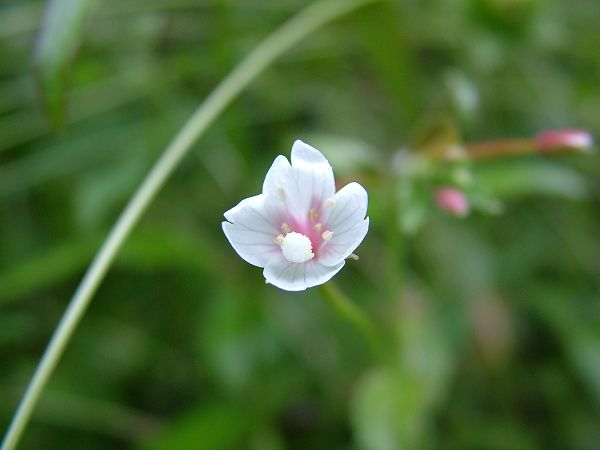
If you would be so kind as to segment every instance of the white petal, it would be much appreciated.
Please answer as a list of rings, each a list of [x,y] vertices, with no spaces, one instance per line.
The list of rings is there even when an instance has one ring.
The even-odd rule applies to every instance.
[[[278,192],[278,188],[284,184],[284,182],[290,174],[291,165],[285,156],[279,154],[276,158],[268,171],[263,184],[263,193],[268,194],[274,194],[280,197],[282,192]]]
[[[307,288],[322,284],[332,278],[345,264],[344,260],[333,266],[325,266],[313,260],[305,263],[293,263],[288,261],[280,254],[275,254],[268,262],[263,272],[266,282],[271,284],[281,289],[289,291],[301,291]]]
[[[295,172],[301,200],[301,207],[309,209],[315,203],[320,206],[324,201],[332,197],[335,193],[335,184],[333,170],[326,158],[317,150],[317,149],[297,139],[292,146],[291,159],[292,167]]]
[[[336,234],[341,232],[364,219],[367,211],[368,201],[368,195],[364,188],[356,182],[352,182],[345,186],[335,194],[333,206],[328,209],[328,214],[324,219],[329,230]]]
[[[333,265],[346,258],[357,248],[364,238],[368,230],[369,224],[369,218],[365,219],[368,203],[368,197],[364,188],[359,183],[350,183],[335,194],[335,203],[328,212],[326,220],[327,229],[332,232],[332,237],[323,248],[319,257],[319,261],[325,265]]]
[[[277,220],[271,216],[263,195],[259,195],[244,200],[224,214],[228,222],[222,222],[222,228],[227,238],[240,257],[254,266],[264,267],[273,255],[280,252],[279,246],[274,242],[274,238],[279,234]]]
[[[263,201],[263,196],[259,194],[255,196],[244,199],[235,206],[229,210],[224,213],[224,217],[230,222],[236,222],[236,217],[243,208],[247,206],[260,205]]]
[[[346,230],[338,235],[334,233],[332,239],[320,250],[319,259],[320,263],[327,266],[334,265],[350,256],[363,240],[369,228],[369,217],[357,223],[351,228]]]
[[[323,155],[316,149],[300,141],[296,141],[293,146],[291,158],[292,162],[291,167],[284,156],[279,156],[274,162],[266,177],[263,187],[263,193],[279,201],[292,216],[301,221],[305,219],[311,208],[318,208],[324,200],[333,196],[335,192],[335,186],[332,168]]]
[[[319,168],[322,170],[327,170],[331,168],[330,164],[323,154],[313,147],[300,140],[296,140],[293,145],[291,155],[292,167],[302,167],[302,166]]]

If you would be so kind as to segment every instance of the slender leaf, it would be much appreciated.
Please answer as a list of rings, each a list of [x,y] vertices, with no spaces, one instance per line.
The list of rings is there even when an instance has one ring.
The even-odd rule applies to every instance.
[[[48,3],[46,10],[43,27],[37,49],[36,58],[39,81],[42,97],[51,121],[55,126],[60,127],[64,121],[64,95],[69,64],[82,39],[85,24],[94,0],[53,0]]]

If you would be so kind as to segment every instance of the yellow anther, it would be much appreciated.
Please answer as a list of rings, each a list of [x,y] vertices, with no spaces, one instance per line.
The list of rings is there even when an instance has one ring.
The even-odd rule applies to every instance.
[[[348,259],[353,259],[351,260],[357,261],[359,260],[359,256],[353,253],[348,256]]]
[[[333,232],[327,230],[322,233],[322,238],[326,241],[332,240],[331,239],[333,235]]]
[[[325,203],[327,207],[333,207],[335,204],[335,200],[332,196],[331,198],[328,198]]]
[[[322,224],[321,223],[317,223],[314,225],[314,229],[318,232],[320,232],[322,228]]]
[[[275,243],[281,246],[284,240],[284,236],[280,234],[274,239],[274,243]]]
[[[317,213],[316,209],[312,208],[311,208],[308,213],[309,219],[313,221],[315,221],[317,218]]]
[[[291,230],[290,226],[286,223],[285,222],[281,224],[280,229],[283,234],[287,234],[287,233],[291,232]]]

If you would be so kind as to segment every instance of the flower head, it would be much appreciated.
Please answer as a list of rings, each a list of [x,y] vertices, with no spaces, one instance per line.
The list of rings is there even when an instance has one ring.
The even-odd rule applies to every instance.
[[[469,204],[468,200],[463,192],[453,187],[441,187],[436,192],[436,201],[439,209],[448,213],[461,217],[467,215],[469,211]]]
[[[222,223],[223,232],[240,257],[251,264],[264,268],[265,281],[287,291],[299,291],[326,282],[344,266],[345,261],[362,241],[368,231],[369,219],[365,218],[368,200],[366,190],[356,182],[350,183],[336,193],[333,172],[327,160],[318,150],[298,140],[293,144],[290,163],[282,154],[276,158],[266,176],[261,194],[245,199],[224,214],[227,220]]]

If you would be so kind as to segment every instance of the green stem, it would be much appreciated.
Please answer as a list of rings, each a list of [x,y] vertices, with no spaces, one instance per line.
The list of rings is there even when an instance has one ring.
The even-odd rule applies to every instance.
[[[495,159],[504,157],[525,155],[532,154],[550,154],[585,153],[590,150],[585,146],[576,146],[561,145],[558,143],[554,146],[546,148],[540,148],[535,139],[530,139],[522,138],[520,139],[510,139],[476,142],[465,144],[465,148],[469,159],[476,160]]]
[[[323,0],[309,6],[270,35],[249,54],[212,92],[198,108],[164,151],[126,206],[92,262],[74,294],[40,361],[9,427],[0,450],[13,450],[17,445],[41,394],[90,302],[120,249],[132,230],[171,174],[196,141],[240,92],[275,60],[304,38],[311,35],[315,30],[336,18],[357,8],[379,0]]]
[[[379,333],[375,324],[369,316],[352,302],[331,280],[320,287],[320,291],[328,302],[338,314],[358,329],[367,342],[374,356],[383,360],[386,356],[385,349],[381,335]]]
[[[468,157],[475,160],[496,158],[509,156],[526,154],[539,152],[533,139],[507,139],[504,140],[477,142],[466,144],[466,148]]]

